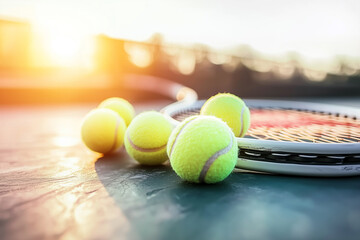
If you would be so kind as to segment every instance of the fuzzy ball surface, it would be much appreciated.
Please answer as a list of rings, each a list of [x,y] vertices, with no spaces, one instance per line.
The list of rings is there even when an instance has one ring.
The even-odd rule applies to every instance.
[[[175,172],[183,179],[190,182],[201,183],[214,183],[222,181],[231,173],[235,166],[237,159],[238,149],[236,139],[233,133],[226,123],[216,117],[210,116],[193,116],[186,119],[174,129],[169,139],[167,150],[171,165]]]
[[[98,108],[105,108],[110,109],[116,112],[121,117],[122,117],[126,124],[126,126],[128,126],[134,117],[135,113],[134,107],[126,100],[122,98],[116,97],[106,99],[99,104]]]
[[[105,154],[113,152],[120,148],[123,144],[123,141],[126,128],[126,125],[124,121],[118,114],[111,110],[107,109],[96,109],[89,112],[84,118],[81,127],[81,134],[82,140],[87,147],[92,151]]]
[[[162,163],[168,159],[166,151],[167,142],[170,135],[172,131],[172,126],[168,120],[165,116],[157,112],[153,111],[147,111],[149,112],[144,112],[135,117],[129,126],[126,132],[125,137],[125,147],[129,155],[140,163],[146,165],[157,165]]]
[[[208,99],[202,107],[200,113],[202,115],[206,115],[215,116],[221,119],[228,124],[228,125],[232,130],[236,137],[243,137],[246,133],[250,126],[250,113],[249,109],[246,105],[243,100],[236,96],[232,94],[226,93],[220,93]]]

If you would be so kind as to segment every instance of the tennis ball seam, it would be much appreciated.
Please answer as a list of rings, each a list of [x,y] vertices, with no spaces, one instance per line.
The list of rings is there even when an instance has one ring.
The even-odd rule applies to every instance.
[[[178,137],[188,124],[194,121],[195,120],[197,119],[195,118],[192,119],[188,121],[188,122],[184,124],[177,134],[175,138],[172,143],[169,153],[169,157],[171,157],[172,152],[177,141]]]
[[[83,120],[81,126],[81,136],[82,140],[87,147],[91,150],[98,153],[107,154],[114,151],[123,144],[123,138],[125,130],[125,124],[121,118],[113,111],[109,109],[94,109],[87,114]]]
[[[221,149],[213,154],[205,163],[200,173],[199,178],[199,182],[203,183],[204,181],[205,183],[205,178],[207,174],[207,173],[212,165],[220,156],[225,154],[229,152],[232,149],[234,140],[233,139],[232,134],[228,134],[230,135],[230,142],[225,148]]]
[[[240,123],[241,129],[240,127],[240,132],[238,136],[242,136],[243,135],[244,125],[244,114],[246,106],[243,106],[241,112]]]
[[[127,135],[127,139],[131,146],[138,151],[143,152],[154,152],[161,151],[163,149],[168,145],[166,144],[162,145],[162,146],[154,148],[143,148],[138,146],[133,143],[129,135],[129,132]]]
[[[234,143],[234,140],[232,131],[230,128],[227,130],[230,137],[230,141],[228,145],[224,148],[221,149],[216,152],[209,158],[206,161],[200,172],[199,178],[198,179],[200,183],[202,183],[206,182],[205,179],[208,172],[213,163],[221,156],[228,153],[232,148]],[[193,118],[183,125],[176,135],[175,139],[174,139],[169,152],[169,157],[170,157],[178,139],[178,138],[189,123],[190,123],[197,119],[198,118]]]
[[[113,144],[110,149],[109,151],[106,152],[111,152],[115,149],[117,144],[118,130],[120,123],[120,119],[117,119],[116,122],[115,131]]]

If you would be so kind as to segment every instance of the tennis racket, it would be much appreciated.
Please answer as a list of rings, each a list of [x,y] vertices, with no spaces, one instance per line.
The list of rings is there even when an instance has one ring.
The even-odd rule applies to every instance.
[[[251,125],[245,137],[237,139],[239,149],[236,167],[238,168],[269,173],[293,175],[327,177],[360,175],[360,109],[355,108],[313,103],[275,100],[250,100],[244,99],[251,112]],[[174,125],[188,117],[199,114],[201,108],[205,100],[198,101],[196,92],[191,89],[160,79],[141,78],[135,81],[145,89],[165,94],[179,101],[164,107],[161,112],[167,116]]]

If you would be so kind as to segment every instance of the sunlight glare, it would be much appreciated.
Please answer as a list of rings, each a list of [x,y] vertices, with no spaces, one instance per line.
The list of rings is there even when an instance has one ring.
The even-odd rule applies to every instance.
[[[34,50],[37,56],[36,61],[41,65],[67,67],[93,68],[93,64],[89,63],[89,59],[93,59],[95,48],[94,42],[88,29],[79,22],[65,18],[60,15],[51,15],[50,17],[48,12],[46,10],[39,12],[39,13],[34,21],[31,22],[34,29],[35,37]]]
[[[65,36],[61,34],[53,34],[49,36],[47,44],[47,49],[46,49],[50,55],[51,59],[55,63],[62,65],[70,65],[74,64],[77,56],[79,52],[81,45],[81,39],[76,39],[68,37],[70,36]]]
[[[133,64],[139,67],[143,67],[144,68],[149,66],[153,61],[153,57],[151,53],[149,48],[147,46],[139,44],[136,44],[126,43],[124,47],[125,47],[125,51],[129,54],[130,60]]]
[[[194,53],[190,51],[183,51],[175,60],[175,64],[179,72],[184,75],[188,75],[192,74],[195,70],[196,61],[196,57]]]

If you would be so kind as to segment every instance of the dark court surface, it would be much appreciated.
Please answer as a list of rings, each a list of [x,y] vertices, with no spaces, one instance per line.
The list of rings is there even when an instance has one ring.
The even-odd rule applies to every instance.
[[[235,172],[222,183],[213,185],[199,185],[186,183],[177,177],[168,164],[157,167],[144,167],[131,160],[122,148],[119,153],[105,157],[89,152],[80,142],[79,130],[81,119],[93,106],[80,106],[32,107],[0,107],[0,239],[153,239],[342,239],[360,239],[360,178],[306,178]],[[137,111],[162,108],[167,102],[158,102],[145,105],[136,105]],[[360,104],[360,100],[348,105]]]

